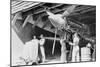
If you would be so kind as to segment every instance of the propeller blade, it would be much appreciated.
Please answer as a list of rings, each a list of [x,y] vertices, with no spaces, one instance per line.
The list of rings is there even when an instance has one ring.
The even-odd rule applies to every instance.
[[[46,12],[49,16],[53,16],[54,14],[51,12],[46,10]]]
[[[64,18],[66,16],[68,16],[73,12],[77,5],[71,5],[73,6],[69,6],[65,11],[63,14]]]
[[[44,9],[49,16],[55,15],[51,12],[50,11],[47,7],[46,7],[44,7]]]

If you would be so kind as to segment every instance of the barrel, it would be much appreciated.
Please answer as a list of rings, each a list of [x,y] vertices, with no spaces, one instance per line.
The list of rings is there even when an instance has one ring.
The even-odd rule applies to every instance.
[[[81,48],[81,61],[91,61],[91,55],[90,48],[86,47],[82,47],[84,48]]]

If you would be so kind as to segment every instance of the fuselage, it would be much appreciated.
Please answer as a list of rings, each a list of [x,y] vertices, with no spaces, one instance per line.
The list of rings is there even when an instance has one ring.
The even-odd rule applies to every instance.
[[[48,17],[53,25],[53,26],[58,27],[63,27],[66,23],[67,21],[63,18],[61,14],[58,14],[54,15],[49,15],[49,17]]]

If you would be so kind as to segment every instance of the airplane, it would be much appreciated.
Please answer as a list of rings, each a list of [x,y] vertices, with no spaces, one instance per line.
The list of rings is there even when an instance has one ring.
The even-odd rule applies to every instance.
[[[57,27],[59,31],[60,30],[64,28],[65,29],[67,28],[65,27],[69,28],[68,23],[66,19],[66,17],[68,17],[74,10],[77,6],[78,5],[71,5],[73,6],[69,6],[62,14],[55,14],[51,12],[50,11],[50,10],[45,9],[47,14],[50,15],[48,17],[52,24],[56,29]],[[66,26],[66,25],[67,25],[67,26]]]
[[[66,30],[70,29],[71,30],[66,19],[66,17],[68,17],[74,10],[77,6],[78,5],[73,5],[69,7],[63,12],[65,13],[59,14],[53,14],[53,13],[46,9],[46,13],[49,15],[48,18],[52,24],[56,29],[55,32],[55,36],[53,46],[52,53],[53,55],[54,51],[56,39],[57,30],[62,30],[62,29]]]
[[[75,9],[78,5],[70,5],[72,6],[68,6],[65,11],[61,14],[55,14],[51,12],[50,13],[50,9],[49,11],[45,6],[44,9],[45,9],[44,13],[45,11],[48,16],[48,20],[50,20],[50,23],[55,27],[55,31],[54,29],[55,33],[54,31],[55,35],[54,38],[52,38],[54,41],[52,51],[52,55],[54,53],[55,43],[57,39],[56,36],[57,35],[59,30],[62,31],[64,31],[65,32],[64,37],[66,35],[66,31],[76,32],[69,27],[71,26],[67,24],[69,23],[66,18],[72,13],[73,13]],[[34,25],[32,26],[35,27],[41,20],[41,16],[39,17],[38,18],[36,21],[32,20],[32,14],[31,14],[27,16],[22,26],[23,29],[27,23],[28,22]],[[42,7],[43,7],[43,6],[42,5]],[[34,17],[33,16],[33,18],[34,18]],[[48,36],[48,38],[49,38],[49,37]]]
[[[43,29],[53,33],[55,33],[55,37],[44,37],[46,39],[54,40],[54,43],[53,43],[52,54],[54,54],[54,49],[55,49],[55,42],[58,40],[58,41],[62,39],[56,37],[57,34],[61,31],[66,30],[66,31],[63,32],[66,33],[66,31],[71,30],[71,31],[74,31],[70,28],[70,26],[77,26],[75,24],[78,24],[75,21],[72,21],[74,24],[72,25],[72,24],[68,24],[71,23],[71,22],[68,21],[69,18],[72,19],[73,18],[73,20],[75,19],[73,17],[76,16],[76,14],[80,14],[80,12],[82,13],[83,12],[83,13],[89,10],[85,8],[85,10],[81,7],[81,9],[77,7],[78,5],[66,5],[66,7],[63,8],[63,9],[59,9],[59,8],[57,8],[58,10],[54,12],[50,11],[51,10],[45,9],[46,6],[45,5],[40,6],[43,7],[44,6],[44,9],[39,10],[39,12],[37,11],[32,12],[31,14],[29,14],[26,17],[23,23],[22,28],[24,28],[27,23],[27,22],[31,23],[33,25],[32,27],[38,26],[38,27],[43,28]],[[44,16],[42,17],[42,14],[44,15],[44,14],[48,15],[48,18],[45,18],[50,21],[51,24],[51,26],[48,25],[49,24],[49,22],[46,22],[46,24],[45,24],[45,22],[42,23],[41,18],[43,19]],[[40,17],[38,17],[36,21],[32,19],[35,17],[34,14],[35,14],[34,12],[36,12]],[[51,29],[51,26],[54,26],[55,27],[55,30]],[[65,11],[61,14],[61,13],[57,13],[61,11],[62,12],[62,11]],[[75,14],[73,17],[70,17],[71,16],[71,14]],[[18,14],[19,16],[18,18],[23,16],[21,16],[21,14]],[[66,37],[66,34],[64,35],[60,33],[60,35],[62,35]],[[47,29],[47,27],[50,27],[50,29]],[[74,13],[74,9],[76,12]],[[81,21],[79,23],[82,24]],[[84,25],[82,26],[85,27],[87,29]],[[45,27],[42,27],[42,26],[45,26]],[[79,20],[80,18],[78,17]],[[78,8],[77,10],[76,8]],[[46,10],[44,11],[44,9]],[[54,13],[56,13],[55,15]],[[78,30],[79,28],[77,28]],[[80,8],[80,5],[79,5]],[[52,10],[51,8],[50,9]],[[41,12],[41,13],[38,13]],[[17,15],[17,14],[14,14]],[[15,21],[12,21],[15,22]],[[22,13],[23,11],[21,13]],[[41,13],[43,13],[41,14]],[[15,17],[16,18],[16,16]],[[42,24],[44,24],[42,25]],[[47,26],[46,25],[47,24]],[[21,28],[19,30],[20,30]],[[71,54],[71,52],[70,53]],[[48,6],[47,6],[48,7]],[[83,6],[84,7],[84,6]],[[40,8],[39,8],[40,9]],[[54,9],[55,10],[55,9]],[[82,9],[82,10],[81,10]],[[19,13],[19,12],[18,12]],[[44,12],[45,12],[45,13]],[[46,16],[47,17],[47,16]],[[68,17],[68,18],[67,17]],[[21,18],[22,19],[22,18]],[[71,20],[70,20],[71,21]],[[40,26],[39,25],[40,25]],[[76,28],[76,27],[75,27]],[[82,29],[83,30],[83,29]]]

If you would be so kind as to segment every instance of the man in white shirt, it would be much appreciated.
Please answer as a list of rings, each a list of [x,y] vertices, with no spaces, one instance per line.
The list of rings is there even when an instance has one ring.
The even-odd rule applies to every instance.
[[[67,39],[63,38],[60,40],[61,48],[61,56],[60,61],[64,63],[67,62],[66,57],[67,57],[66,53],[67,55],[66,45],[65,40]]]
[[[77,33],[74,33],[73,38],[73,42],[69,42],[69,44],[73,46],[72,55],[72,62],[79,62],[80,61],[79,52],[79,48],[78,43],[79,45],[79,40],[80,40]]]
[[[40,35],[40,39],[41,38],[39,42],[40,46],[40,50],[42,55],[42,61],[44,64],[45,60],[45,51],[44,47],[45,39],[44,40],[43,35]]]

